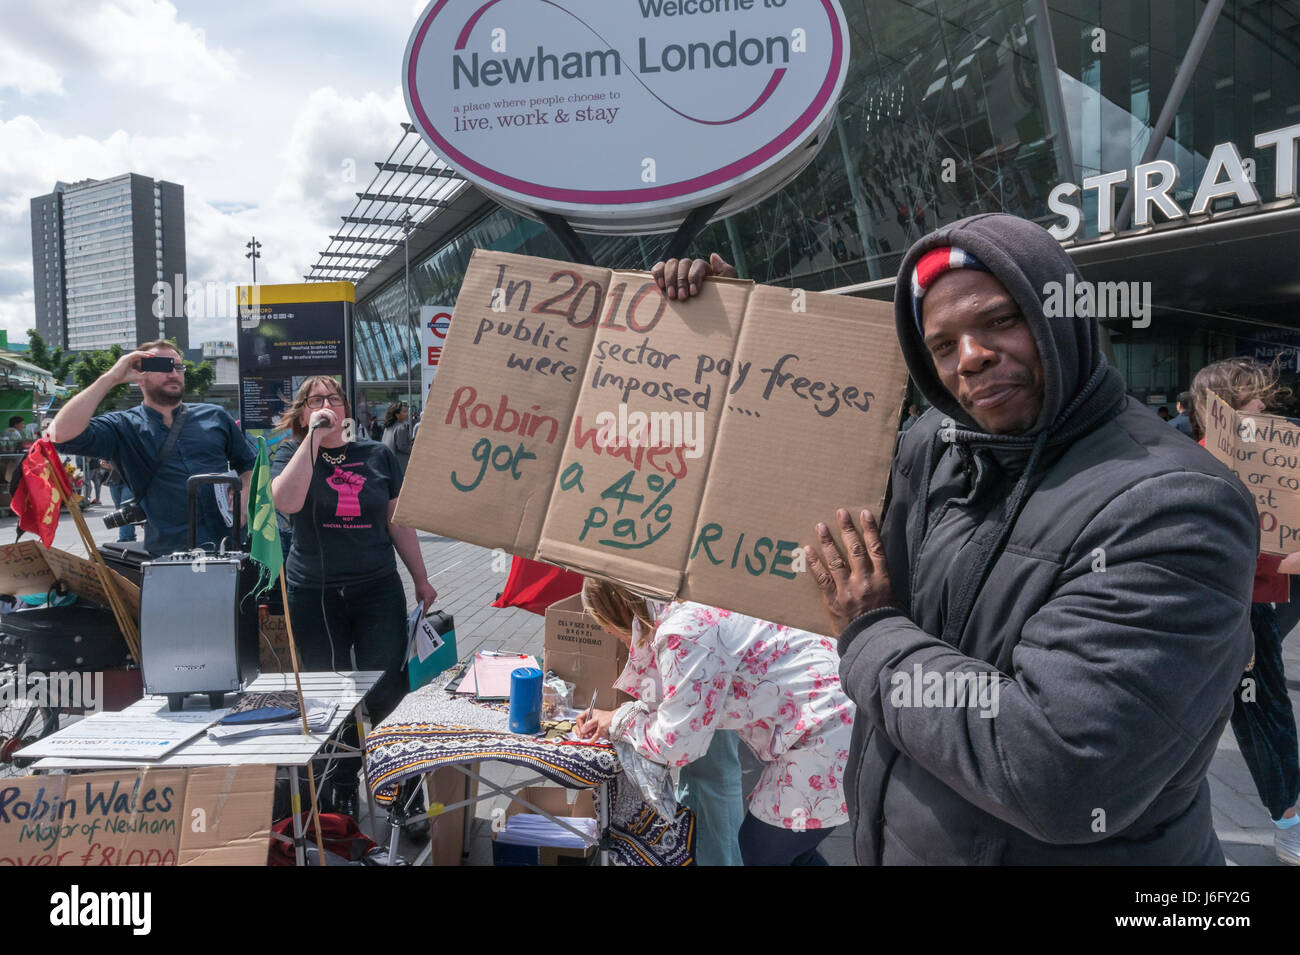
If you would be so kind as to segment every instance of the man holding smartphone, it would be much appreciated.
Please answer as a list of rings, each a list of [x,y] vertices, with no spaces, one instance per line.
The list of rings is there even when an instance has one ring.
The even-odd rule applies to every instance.
[[[182,404],[185,383],[183,357],[173,343],[162,339],[141,345],[134,352],[122,356],[109,371],[76,395],[59,412],[49,431],[60,452],[112,459],[147,519],[144,546],[151,554],[160,555],[188,548],[187,480],[190,476],[235,470],[241,477],[245,502],[256,453],[229,413],[215,404]],[[198,494],[197,546],[214,548],[223,538],[231,548],[238,544],[238,532],[225,523],[211,494]],[[144,401],[136,407],[92,417],[96,408],[112,388],[131,382],[139,383]]]

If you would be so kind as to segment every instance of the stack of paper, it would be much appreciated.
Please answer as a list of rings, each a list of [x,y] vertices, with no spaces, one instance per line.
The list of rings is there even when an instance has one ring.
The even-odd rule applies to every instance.
[[[520,813],[509,816],[505,829],[495,836],[499,842],[520,845],[582,849],[598,841],[598,825],[596,819],[588,817],[565,817],[564,822],[583,833],[586,840],[546,816],[529,813]]]
[[[508,700],[510,695],[511,675],[516,668],[527,667],[540,668],[537,659],[532,655],[489,651],[476,652],[474,663],[467,669],[457,690],[460,695],[471,695],[480,700]]]
[[[267,723],[221,724],[210,726],[207,732],[208,739],[221,741],[253,735],[291,734],[302,733],[302,721],[297,718]],[[304,702],[307,708],[307,723],[310,733],[326,732],[338,708],[337,702],[305,697]]]

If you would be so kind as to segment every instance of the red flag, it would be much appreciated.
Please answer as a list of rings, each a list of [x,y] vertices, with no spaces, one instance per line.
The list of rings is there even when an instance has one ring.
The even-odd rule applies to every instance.
[[[550,605],[580,592],[584,578],[579,574],[550,565],[514,556],[505,589],[499,598],[491,606],[501,608],[518,607],[543,616]]]
[[[51,546],[57,528],[62,502],[75,497],[69,478],[62,462],[50,441],[44,437],[34,443],[22,463],[22,476],[14,493],[11,508],[18,517],[20,530],[37,534],[46,548]]]

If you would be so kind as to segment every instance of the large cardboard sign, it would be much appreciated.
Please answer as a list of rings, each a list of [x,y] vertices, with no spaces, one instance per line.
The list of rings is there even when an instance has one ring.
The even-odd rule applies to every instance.
[[[68,776],[39,776],[0,780],[0,866],[97,866],[264,865],[267,859],[275,766],[135,769]]]
[[[0,547],[0,592],[19,596],[48,593],[58,580],[64,582],[71,593],[85,600],[103,607],[111,606],[93,562],[56,548],[45,548],[38,541],[28,540]],[[109,572],[128,612],[138,621],[140,612],[140,592],[138,587],[110,568]]]
[[[833,521],[837,507],[878,509],[884,495],[906,379],[890,304],[721,279],[706,280],[700,295],[684,303],[664,297],[647,273],[613,271],[509,254],[476,251],[466,275],[395,516],[400,523],[621,582],[658,597],[692,599],[819,632],[827,626],[821,599],[803,564],[799,545],[812,542],[817,521]]]
[[[1212,402],[1206,424],[1206,447],[1242,481],[1255,496],[1260,522],[1262,553],[1282,556],[1300,551],[1300,426],[1286,418],[1262,413],[1244,414],[1236,411],[1227,403],[1211,392]]]
[[[729,215],[761,200],[797,175],[818,154],[843,85],[850,57],[848,28],[837,0],[433,0],[417,21],[407,45],[402,74],[408,113],[434,152],[502,203],[535,218],[538,210],[559,214],[583,231],[639,233],[672,229],[691,208],[725,198],[717,215]]]

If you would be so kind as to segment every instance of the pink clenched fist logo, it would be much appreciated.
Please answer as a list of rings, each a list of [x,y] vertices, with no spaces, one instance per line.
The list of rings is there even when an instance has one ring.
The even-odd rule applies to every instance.
[[[366,478],[359,474],[336,467],[332,475],[326,479],[326,483],[338,493],[338,500],[335,517],[359,517],[361,513],[359,497],[362,488],[366,482]]]

